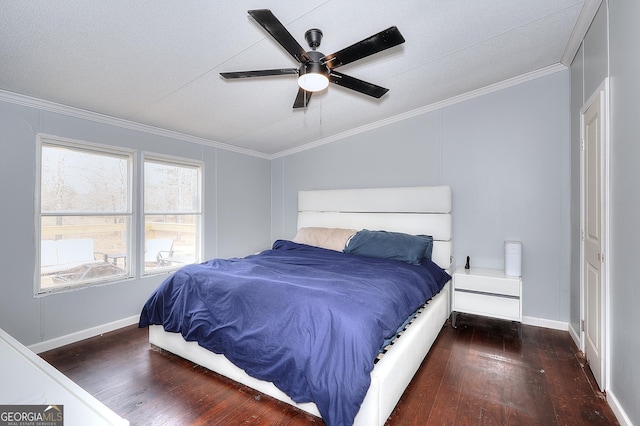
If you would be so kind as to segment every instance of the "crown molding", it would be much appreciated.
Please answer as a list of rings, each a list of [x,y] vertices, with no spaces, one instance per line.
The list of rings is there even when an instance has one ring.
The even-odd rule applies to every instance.
[[[271,155],[230,145],[195,136],[160,128],[131,121],[60,104],[7,91],[0,89],[0,101],[28,107],[104,124],[110,125],[135,131],[138,131],[188,142],[212,147],[265,159],[270,159]]]
[[[582,43],[587,32],[597,13],[602,2],[602,0],[585,0],[577,21],[574,27],[564,52],[561,63],[568,67],[572,63],[579,48]]]
[[[298,147],[272,154],[268,154],[241,148],[203,138],[114,117],[56,103],[6,91],[0,89],[0,101],[6,102],[105,124],[198,144],[270,160],[295,154],[339,140],[372,130],[478,97],[567,69],[563,63],[559,63],[497,83],[457,96],[400,114],[302,145]]]
[[[567,69],[565,65],[559,63],[500,82],[457,96],[422,107],[385,119],[359,127],[287,150],[271,155],[272,159],[288,156],[321,146],[332,142],[362,133],[398,122],[452,105],[517,85]]]

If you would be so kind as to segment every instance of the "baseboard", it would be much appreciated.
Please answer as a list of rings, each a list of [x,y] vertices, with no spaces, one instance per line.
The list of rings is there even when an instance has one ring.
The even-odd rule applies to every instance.
[[[574,329],[571,325],[572,324],[559,321],[542,319],[531,317],[523,317],[523,324],[525,324],[547,328],[555,329],[564,331],[568,331],[577,348],[580,348],[580,337],[579,332]],[[633,426],[633,423],[632,423],[617,399],[614,393],[609,388],[606,393],[606,399],[615,416],[622,426]]]
[[[38,343],[28,346],[29,349],[37,354],[86,339],[92,337],[122,328],[131,325],[138,323],[139,319],[138,315],[130,317],[80,331]]]
[[[531,325],[540,327],[559,330],[566,331],[568,330],[569,326],[568,322],[559,321],[533,317],[523,317],[522,323],[527,325]]]
[[[580,333],[574,329],[570,323],[569,324],[568,329],[569,333],[578,349],[582,350],[581,345]]]
[[[606,399],[609,405],[617,419],[620,422],[621,426],[633,426],[633,424],[629,418],[626,414],[619,402],[612,391],[608,390],[606,395]]]

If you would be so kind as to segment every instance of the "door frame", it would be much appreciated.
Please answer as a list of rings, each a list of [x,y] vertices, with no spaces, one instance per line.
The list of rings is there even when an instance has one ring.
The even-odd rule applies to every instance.
[[[601,177],[602,181],[602,211],[602,252],[604,256],[604,260],[601,265],[602,269],[601,320],[602,341],[601,342],[603,362],[602,392],[606,391],[609,387],[610,369],[610,269],[611,260],[609,247],[610,229],[610,133],[609,125],[610,121],[609,112],[609,78],[605,78],[599,86],[592,94],[580,110],[580,350],[585,354],[586,346],[586,340],[584,327],[585,311],[585,252],[584,245],[585,219],[584,205],[586,188],[585,179],[584,120],[586,110],[601,96],[600,113],[603,122],[601,123],[602,151]]]

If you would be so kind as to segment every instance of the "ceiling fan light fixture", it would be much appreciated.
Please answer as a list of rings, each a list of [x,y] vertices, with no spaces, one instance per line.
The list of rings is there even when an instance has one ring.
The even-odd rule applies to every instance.
[[[300,68],[298,83],[299,86],[306,91],[313,92],[324,90],[329,86],[329,73],[327,67],[318,62],[309,62],[301,67]]]
[[[329,55],[325,55],[317,49],[321,43],[323,34],[321,30],[313,28],[305,32],[305,38],[311,50],[307,51],[300,45],[286,28],[269,9],[257,9],[248,11],[252,18],[283,48],[299,64],[297,68],[287,68],[219,73],[223,78],[230,79],[298,74],[298,88],[293,108],[306,108],[312,93],[325,90],[330,82],[351,90],[376,98],[383,96],[389,89],[343,74],[334,69],[370,56],[403,43],[406,41],[397,28],[393,26]]]

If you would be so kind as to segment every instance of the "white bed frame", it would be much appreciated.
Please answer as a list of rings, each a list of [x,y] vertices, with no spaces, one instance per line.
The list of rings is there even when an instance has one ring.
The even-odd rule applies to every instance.
[[[451,271],[451,191],[449,186],[423,186],[419,187],[300,191],[298,202],[298,228],[311,226],[360,229],[384,230],[414,234],[425,234],[434,236],[433,261],[446,270]],[[444,323],[450,314],[450,282],[444,289],[430,301],[427,307],[375,365],[371,375],[371,384],[354,423],[359,426],[383,425],[389,416],[437,337]],[[273,384],[251,377],[224,357],[202,348],[195,342],[186,342],[179,333],[165,332],[162,326],[149,326],[150,343],[254,389],[320,417],[317,407],[312,403],[296,403]]]

